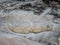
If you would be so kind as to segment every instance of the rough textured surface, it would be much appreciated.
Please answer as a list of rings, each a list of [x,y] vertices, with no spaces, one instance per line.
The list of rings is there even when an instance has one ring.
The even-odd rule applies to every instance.
[[[54,33],[50,31],[46,31],[48,32],[42,32],[37,34],[33,34],[29,36],[27,36],[28,39],[40,42],[41,43],[45,43],[47,45],[51,44],[52,45],[58,45],[58,39],[57,34]]]
[[[0,40],[0,44],[4,43],[2,44],[5,44],[3,45],[8,44],[8,45],[12,43],[10,43],[11,41],[12,41],[13,41],[12,45],[14,42],[14,45],[16,45],[16,44],[18,45],[19,44],[24,45],[22,44],[26,45],[24,44],[29,43],[27,45],[31,44],[32,45],[32,44],[35,45],[34,43],[35,43],[38,45],[40,45],[36,43],[37,42],[42,43],[42,45],[46,45],[44,44],[49,45],[58,45],[59,43],[60,38],[59,40],[60,34],[60,6],[59,2],[54,1],[56,2],[53,1],[51,2],[48,0],[46,1],[50,2],[48,5],[40,0],[36,1],[38,2],[34,1],[19,1],[21,0],[16,1],[18,0],[14,1],[16,0],[12,1],[11,0],[9,1],[0,2],[0,37],[5,37],[5,38]],[[20,37],[25,37],[23,38],[25,39],[21,39],[20,41],[19,38],[20,40]],[[17,39],[14,38],[16,38],[18,38],[18,40]],[[13,38],[15,39],[12,39],[11,38]],[[26,39],[25,38],[27,38],[29,39]],[[7,41],[8,43],[5,42]],[[19,43],[18,44],[17,44],[17,42]],[[9,39],[6,38],[10,38]],[[23,43],[20,43],[21,42]],[[18,41],[19,40],[19,41],[19,42]]]
[[[0,38],[0,45],[44,45],[37,42],[33,41],[23,38],[18,39],[16,38]]]

